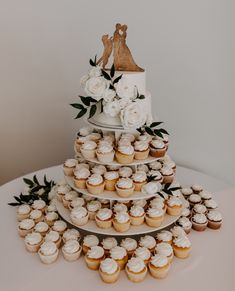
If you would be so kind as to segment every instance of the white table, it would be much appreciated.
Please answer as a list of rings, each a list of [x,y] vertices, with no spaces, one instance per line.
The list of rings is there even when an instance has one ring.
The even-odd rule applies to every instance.
[[[200,233],[193,231],[189,234],[192,242],[192,253],[190,258],[185,260],[174,259],[171,269],[167,278],[163,280],[155,280],[148,274],[144,282],[136,284],[129,281],[123,271],[117,283],[111,286],[102,282],[99,277],[98,272],[94,271],[88,270],[83,259],[76,262],[70,263],[66,262],[61,255],[57,261],[53,264],[48,266],[41,263],[37,254],[30,254],[25,250],[23,240],[19,238],[17,232],[16,209],[7,205],[7,203],[13,201],[12,196],[19,194],[23,187],[22,177],[17,179],[0,187],[0,207],[1,219],[0,228],[1,232],[0,247],[0,290],[5,291],[34,291],[43,290],[61,291],[67,290],[71,291],[86,290],[116,290],[141,290],[182,291],[186,290],[195,291],[202,291],[206,290],[211,291],[231,291],[235,290],[234,253],[235,227],[235,188],[231,189],[224,183],[206,175],[178,166],[177,171],[178,180],[184,185],[189,185],[193,183],[200,183],[206,188],[214,192],[214,198],[218,202],[224,218],[223,223],[223,227],[219,230],[215,231],[208,229],[204,232]],[[59,180],[63,177],[61,166],[57,166],[46,169],[27,175],[27,177],[31,177],[34,173],[41,177],[46,173],[49,179]]]

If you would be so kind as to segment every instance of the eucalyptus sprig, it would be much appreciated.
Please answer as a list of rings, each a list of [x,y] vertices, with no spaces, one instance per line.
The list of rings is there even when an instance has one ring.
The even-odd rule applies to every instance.
[[[17,202],[12,202],[7,205],[14,206],[18,206],[23,204],[27,204],[31,205],[34,201],[39,199],[44,200],[46,204],[49,204],[49,199],[48,195],[52,188],[53,187],[55,186],[55,182],[53,180],[49,181],[47,179],[45,174],[43,180],[44,184],[40,184],[35,174],[32,180],[31,180],[27,178],[23,178],[23,180],[28,187],[29,188],[28,193],[27,195],[23,195],[22,193],[18,196],[13,196],[16,201]]]
[[[160,125],[164,123],[162,122],[153,122],[149,125],[145,124],[141,127],[137,129],[138,133],[139,131],[141,135],[142,134],[146,133],[152,136],[157,136],[161,138],[165,137],[162,135],[164,134],[169,135],[169,134],[165,129],[161,128],[156,128]]]

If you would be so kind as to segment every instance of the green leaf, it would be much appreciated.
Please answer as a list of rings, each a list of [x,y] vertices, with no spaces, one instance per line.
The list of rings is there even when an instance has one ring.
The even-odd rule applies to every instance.
[[[90,59],[89,62],[91,66],[96,66],[96,65],[92,59]]]
[[[31,181],[31,180],[27,178],[23,178],[23,181],[28,185],[31,187],[33,186],[33,181]]]
[[[89,118],[93,117],[95,115],[97,108],[98,107],[94,104],[93,104],[90,109]]]
[[[171,183],[167,183],[167,185],[166,183],[164,189],[168,189],[170,187]]]
[[[84,107],[82,104],[74,103],[69,105],[71,105],[71,106],[77,109],[83,109]]]
[[[105,79],[110,80],[111,80],[111,78],[108,73],[103,70],[102,71],[102,75],[103,75]]]
[[[149,126],[152,128],[157,126],[163,123],[164,122],[154,122]]]
[[[89,96],[87,97],[86,97],[89,101],[93,103],[97,103],[97,100]]]
[[[148,134],[153,136],[154,134],[154,132],[152,131],[153,130],[148,127],[145,127],[145,130]]]
[[[94,62],[94,63],[96,67],[97,59],[97,55],[95,55]]]
[[[22,205],[22,203],[8,203],[9,206],[18,206]]]
[[[39,185],[39,182],[35,174],[33,177],[33,179],[34,183],[38,185]]]
[[[86,105],[86,106],[90,106],[90,102],[89,97],[78,96],[81,98],[82,103]]]
[[[141,99],[145,99],[145,96],[144,95],[140,95],[136,98]]]
[[[116,82],[120,82],[119,81],[122,77],[123,75],[122,74],[116,78],[113,82],[113,84],[118,83]]]
[[[114,90],[115,89],[113,85],[111,84],[110,83],[109,89]]]
[[[15,196],[13,196],[16,201],[20,203],[21,203],[21,199],[19,197]]]
[[[160,131],[160,132],[164,134],[169,135],[169,133],[164,129],[162,128],[158,130]]]
[[[156,193],[160,196],[164,199],[165,199],[164,195],[160,192],[158,192]]]
[[[80,118],[86,114],[87,110],[86,108],[83,108],[78,114],[75,118],[76,119]]]
[[[173,187],[168,190],[172,191],[173,191],[173,192],[181,189],[181,187]]]
[[[163,134],[157,129],[155,129],[154,132],[154,134],[162,138],[163,138]]]
[[[110,73],[111,78],[113,78],[115,74],[115,68],[114,63],[111,68]]]

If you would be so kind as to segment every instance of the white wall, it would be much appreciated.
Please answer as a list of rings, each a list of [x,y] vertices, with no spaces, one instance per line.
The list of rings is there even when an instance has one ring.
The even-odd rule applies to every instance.
[[[178,163],[200,170],[235,184],[233,177],[235,171],[234,154],[235,143],[234,130],[235,100],[234,91],[235,46],[234,37],[234,1],[204,0],[191,1],[187,0],[110,1],[46,0],[36,1],[30,0],[0,1],[0,132],[1,136],[0,147],[0,183],[34,170],[60,163],[73,154],[72,145],[74,136],[80,125],[80,120],[73,120],[74,110],[67,105],[76,99],[76,95],[80,92],[79,79],[88,70],[88,59],[96,54],[100,54],[102,49],[100,38],[103,33],[112,33],[116,22],[127,23],[129,27],[128,32],[128,43],[138,64],[147,68],[147,86],[152,93],[154,110],[165,123],[171,134],[171,153]]]

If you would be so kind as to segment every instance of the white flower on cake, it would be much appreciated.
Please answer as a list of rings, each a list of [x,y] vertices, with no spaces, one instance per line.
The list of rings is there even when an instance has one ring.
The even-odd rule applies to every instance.
[[[84,91],[91,97],[98,101],[103,98],[103,95],[109,84],[107,80],[102,77],[93,77],[89,79],[88,79],[85,84]]]
[[[104,113],[112,117],[116,117],[120,112],[120,109],[118,100],[114,100],[114,101],[106,103],[105,103],[103,107]]]
[[[125,78],[126,77],[122,77],[116,85],[115,83],[115,87],[117,95],[121,98],[124,98],[135,99],[137,95],[137,88],[135,86],[128,84],[128,83]]]
[[[138,128],[144,125],[146,121],[147,117],[146,112],[141,105],[142,103],[139,101],[135,101],[126,106],[121,112],[120,116],[122,124],[124,128]]]
[[[106,89],[103,94],[103,98],[105,102],[109,102],[113,101],[113,100],[116,95],[115,91],[111,89]]]
[[[94,68],[93,66],[89,73],[89,77],[97,77],[101,76],[101,67],[99,66],[95,66]]]
[[[124,109],[126,106],[132,102],[129,98],[122,98],[118,100],[120,109]]]

